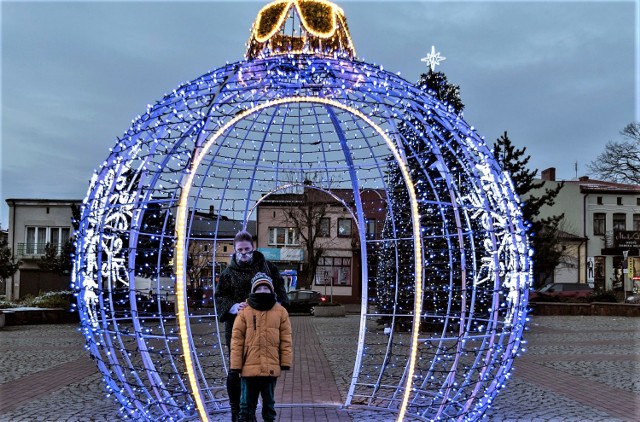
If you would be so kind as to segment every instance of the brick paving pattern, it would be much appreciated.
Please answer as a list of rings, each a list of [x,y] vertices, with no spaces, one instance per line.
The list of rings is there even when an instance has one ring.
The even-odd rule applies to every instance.
[[[576,422],[580,421],[611,422],[640,420],[640,318],[598,317],[534,317],[524,338],[528,341],[528,351],[515,362],[512,378],[487,412],[485,420],[511,422]],[[118,414],[119,406],[112,398],[106,398],[100,375],[83,347],[83,339],[73,324],[6,327],[0,330],[0,421],[111,421],[121,419]],[[393,414],[358,408],[345,410],[341,408],[351,378],[359,316],[350,315],[345,318],[331,318],[293,317],[295,355],[294,368],[279,379],[276,399],[280,421],[328,421],[381,422],[394,420]],[[228,415],[217,415],[212,420],[228,420]]]

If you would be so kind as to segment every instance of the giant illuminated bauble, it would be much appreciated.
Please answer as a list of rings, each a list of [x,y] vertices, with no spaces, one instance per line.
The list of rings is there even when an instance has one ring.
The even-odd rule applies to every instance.
[[[356,226],[353,256],[359,259],[362,299],[361,327],[352,385],[347,393],[346,406],[396,412],[398,418],[473,419],[480,417],[509,376],[512,361],[521,347],[531,263],[519,201],[510,182],[479,135],[452,109],[406,80],[375,65],[356,60],[342,10],[327,1],[274,1],[262,10],[252,32],[247,59],[226,65],[180,86],[147,109],[119,139],[91,181],[78,230],[74,284],[77,291],[83,332],[109,391],[122,404],[123,412],[134,419],[165,420],[209,417],[228,410],[225,382],[227,366],[223,329],[217,323],[215,307],[195,306],[189,292],[200,283],[215,289],[214,275],[221,258],[215,252],[230,239],[221,235],[255,223],[255,206],[274,193],[298,193],[309,187],[326,192],[352,192],[345,205]],[[382,236],[367,234],[367,213],[373,205],[371,191],[383,205]],[[296,37],[283,34],[287,16],[297,15],[300,26]],[[211,271],[206,280],[193,274],[200,258]],[[202,244],[212,245],[204,254]]]

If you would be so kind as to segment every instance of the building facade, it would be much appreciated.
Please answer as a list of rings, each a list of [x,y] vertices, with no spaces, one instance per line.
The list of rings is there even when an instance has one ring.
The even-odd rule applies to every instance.
[[[243,222],[215,214],[212,209],[209,213],[195,212],[193,216],[188,239],[189,245],[187,255],[187,283],[190,288],[201,288],[205,290],[212,290],[219,275],[230,263],[234,248],[234,238],[237,232],[243,229]],[[256,221],[248,221],[245,229],[255,236],[256,230]]]
[[[557,282],[573,282],[588,283],[598,290],[631,291],[634,287],[634,283],[640,287],[640,186],[595,180],[585,176],[575,180],[564,181],[564,185],[555,201],[554,205],[541,210],[541,218],[564,213],[565,221],[562,230],[566,233],[565,252],[565,261],[571,261],[575,265],[558,267],[556,272]],[[542,179],[552,187],[559,183],[555,178],[555,169],[551,168],[542,172]]]
[[[259,250],[282,270],[297,273],[297,287],[309,288],[331,297],[335,301],[345,303],[360,303],[362,295],[362,268],[365,264],[368,271],[364,272],[372,284],[377,266],[375,262],[375,243],[383,226],[385,203],[383,192],[369,189],[360,192],[365,227],[359,227],[354,204],[353,191],[346,189],[334,189],[329,192],[305,187],[304,193],[282,194],[272,194],[260,201],[257,210],[257,245]],[[314,277],[309,277],[309,256],[312,252],[319,255]],[[363,263],[360,239],[361,232],[366,243],[367,262]],[[311,237],[315,237],[312,250],[305,240]]]
[[[42,270],[39,265],[45,253],[45,248],[48,244],[56,248],[59,253],[63,246],[74,234],[72,222],[73,213],[72,208],[81,206],[82,200],[66,199],[6,199],[9,209],[8,244],[12,251],[15,259],[21,261],[21,265],[18,271],[6,281],[5,293],[8,300],[20,299],[28,295],[36,296],[43,292],[65,290],[70,290],[70,275],[60,275]]]

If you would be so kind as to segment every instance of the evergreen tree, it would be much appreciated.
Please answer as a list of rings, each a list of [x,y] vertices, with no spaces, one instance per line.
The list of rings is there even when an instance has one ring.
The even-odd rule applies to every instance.
[[[8,242],[5,240],[0,240],[0,279],[5,280],[13,275],[19,268],[21,264],[21,261],[17,261],[13,258],[11,249],[8,245]]]
[[[451,198],[446,180],[436,168],[423,164],[434,161],[433,151],[422,141],[423,137],[438,136],[437,143],[443,146],[441,153],[445,161],[453,163],[458,152],[451,142],[452,135],[436,120],[429,115],[424,116],[424,123],[411,114],[397,125],[404,140],[404,152],[407,158],[410,176],[414,183],[419,206],[421,233],[425,253],[424,310],[431,315],[443,315],[444,309],[438,308],[446,302],[451,292],[447,289],[452,277],[459,278],[460,263],[451,262],[455,254],[451,254],[444,236],[455,228],[455,220],[452,216],[452,207],[442,207],[441,202],[450,202]],[[409,198],[398,164],[391,157],[388,162],[388,196],[390,204],[383,231],[384,242],[378,256],[377,301],[380,314],[413,314],[415,281],[414,246],[411,215],[407,206]],[[443,73],[430,70],[427,74],[423,74],[416,85],[422,90],[440,100],[451,113],[459,114],[464,107],[460,98],[459,87],[451,84]],[[412,318],[402,318],[394,322],[397,327],[407,329],[411,327]],[[441,324],[431,318],[423,323],[424,328],[436,328]],[[388,323],[390,318],[382,318],[381,322]]]
[[[149,202],[146,206],[145,210],[139,230],[136,246],[136,256],[135,260],[136,268],[135,275],[140,276],[153,278],[158,277],[167,277],[173,274],[172,262],[174,245],[173,232],[175,226],[175,222],[172,216],[168,214],[170,210],[164,209],[158,202]]]
[[[76,236],[75,234],[60,245],[49,243],[45,244],[44,254],[39,260],[38,265],[41,269],[59,275],[69,275],[73,268],[75,253],[75,244]],[[81,215],[81,209],[79,205],[71,204],[71,223],[74,231],[78,231]]]
[[[534,195],[533,192],[544,187],[546,182],[534,180],[537,170],[528,170],[527,165],[531,157],[526,154],[526,147],[518,150],[508,137],[506,131],[496,142],[493,149],[494,158],[499,162],[501,166],[511,177],[516,194],[521,198],[523,218],[529,224],[531,245],[534,252],[533,259],[534,287],[539,287],[545,284],[559,263],[563,254],[563,250],[559,244],[558,236],[559,226],[564,218],[564,214],[543,218],[539,218],[541,208],[545,206],[552,206],[564,183],[560,183],[554,188],[545,188],[541,195]]]
[[[59,275],[69,275],[73,267],[73,259],[75,252],[75,248],[73,239],[69,239],[60,246],[52,243],[45,244],[44,253],[37,265],[43,270]]]

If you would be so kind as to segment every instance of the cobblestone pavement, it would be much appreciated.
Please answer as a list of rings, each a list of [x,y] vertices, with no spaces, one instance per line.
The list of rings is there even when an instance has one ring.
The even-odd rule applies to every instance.
[[[514,422],[609,421],[640,421],[640,328],[640,319],[616,317],[571,317],[533,316],[524,337],[528,344],[527,352],[514,363],[513,376],[485,415],[485,420]],[[340,322],[317,319],[313,321],[341,392],[347,391],[355,357],[355,342],[353,338],[357,333],[359,316],[349,316]],[[354,421],[386,421],[385,416],[359,415],[355,412],[352,416]]]
[[[515,361],[513,375],[486,414],[486,420],[511,422],[618,421],[640,421],[640,318],[602,317],[532,317],[525,339],[528,343],[528,351]],[[0,421],[118,421],[119,405],[106,396],[100,377],[83,346],[83,339],[76,326],[62,324],[7,327],[0,329]],[[354,359],[359,316],[351,315],[344,318],[308,318],[333,375],[339,393],[344,399],[350,382]],[[341,420],[351,419],[356,422],[378,422],[394,420],[394,415],[359,408],[339,412]],[[296,410],[282,408],[279,420],[333,420],[330,415],[336,413],[335,409],[298,412],[306,417],[292,417]],[[307,333],[309,343],[314,336]]]

